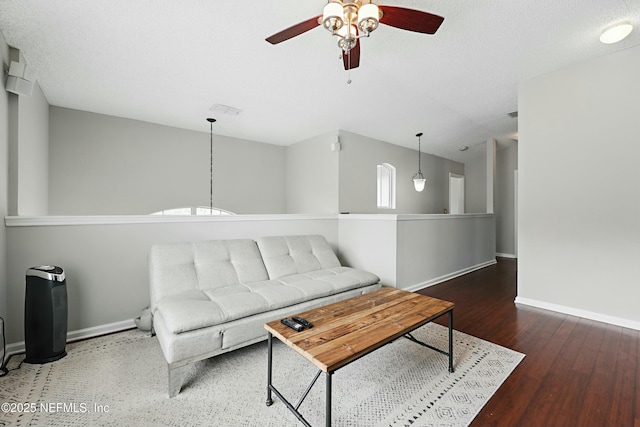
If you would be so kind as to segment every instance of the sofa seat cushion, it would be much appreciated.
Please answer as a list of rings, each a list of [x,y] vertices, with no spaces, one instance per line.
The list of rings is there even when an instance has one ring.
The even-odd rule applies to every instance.
[[[335,267],[326,269],[281,277],[278,280],[288,287],[297,289],[304,293],[306,300],[343,292],[360,287],[369,285],[379,282],[379,277],[366,271],[348,267]]]
[[[173,333],[180,333],[192,330],[209,327],[226,321],[226,316],[223,309],[209,298],[204,292],[197,290],[189,290],[163,299],[156,304],[156,312],[160,313],[165,320],[166,326],[169,331]]]
[[[165,320],[167,329],[175,334],[217,325],[269,310],[266,300],[260,294],[252,292],[244,285],[236,285],[223,288],[215,288],[201,291],[193,290],[184,292],[161,300],[156,306],[156,311],[161,313]]]
[[[344,292],[377,283],[379,279],[376,275],[362,270],[346,267],[337,267],[287,276],[277,279],[203,290],[189,290],[163,299],[157,303],[156,309],[164,319],[166,328],[171,332],[176,334],[217,325],[268,311],[274,310],[314,299]]]

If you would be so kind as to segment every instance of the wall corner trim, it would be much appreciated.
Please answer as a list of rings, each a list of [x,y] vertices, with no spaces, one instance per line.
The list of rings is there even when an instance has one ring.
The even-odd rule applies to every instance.
[[[640,322],[631,320],[589,311],[571,307],[541,301],[517,296],[514,301],[515,303],[534,307],[561,313],[592,320],[609,324],[640,331]]]
[[[453,272],[433,279],[406,287],[401,288],[401,289],[413,292],[441,283],[472,272],[493,265],[498,262],[494,259],[488,261]]]
[[[77,341],[118,332],[135,328],[135,323],[133,319],[122,321],[68,332],[66,343]],[[13,355],[23,353],[25,352],[25,342],[23,341],[8,344],[6,348],[6,360]]]
[[[517,256],[514,254],[500,253],[496,252],[496,257],[507,258],[513,259],[517,259]]]

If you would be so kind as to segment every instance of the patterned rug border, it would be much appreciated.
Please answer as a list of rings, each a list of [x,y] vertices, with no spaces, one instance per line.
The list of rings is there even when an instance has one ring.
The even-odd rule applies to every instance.
[[[166,366],[156,339],[134,330],[67,344],[68,355],[59,361],[43,365],[23,364],[21,368],[0,379],[0,426],[23,426],[32,425],[65,426],[177,425],[292,426],[301,425],[277,398],[273,406],[266,408],[266,343],[260,343],[195,364],[180,395],[172,400],[166,397]],[[525,355],[454,329],[454,374],[447,373],[448,358],[401,338],[334,373],[333,390],[334,426],[383,426],[398,427],[435,426],[466,427],[470,423],[523,359]],[[274,347],[274,384],[293,401],[300,395],[317,369],[279,341]],[[324,424],[324,384],[317,383],[300,409],[312,425]],[[446,327],[431,323],[414,332],[416,338],[429,341],[438,348],[446,348],[449,333]],[[14,369],[23,357],[14,355],[8,367]],[[243,396],[245,404],[236,402],[235,395]],[[31,405],[55,405],[51,407],[25,407]]]

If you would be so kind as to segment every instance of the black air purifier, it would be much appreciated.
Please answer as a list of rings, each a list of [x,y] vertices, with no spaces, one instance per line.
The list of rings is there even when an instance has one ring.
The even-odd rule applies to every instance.
[[[26,273],[25,318],[25,343],[26,355],[24,362],[34,364],[42,364],[55,361],[66,356],[65,347],[66,343],[68,311],[66,281],[63,269],[56,266],[40,266],[29,268]]]

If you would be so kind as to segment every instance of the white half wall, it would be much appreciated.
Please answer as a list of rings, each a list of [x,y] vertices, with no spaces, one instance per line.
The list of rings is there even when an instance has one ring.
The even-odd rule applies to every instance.
[[[154,216],[112,217],[16,217],[7,219],[8,268],[7,315],[5,325],[8,343],[23,341],[25,282],[25,272],[30,267],[47,264],[60,266],[65,270],[69,306],[68,331],[88,329],[132,319],[149,304],[148,253],[151,246],[156,243],[223,239],[252,238],[273,235],[324,234],[334,250],[338,250],[338,228],[336,216],[283,215],[242,215],[244,216],[187,218]]]
[[[50,217],[6,217],[7,243],[11,249],[8,254],[6,331],[8,343],[12,343],[14,351],[20,347],[15,345],[23,340],[25,273],[28,268],[45,264],[60,266],[65,270],[69,305],[68,331],[73,339],[132,325],[131,321],[149,302],[148,255],[150,247],[156,243],[224,239],[251,238],[274,235],[323,234],[338,255],[342,264],[371,271],[379,276],[383,284],[413,290],[437,283],[495,262],[493,215],[244,215],[221,217],[120,216]]]
[[[436,215],[359,215],[341,215],[339,224],[340,254],[347,264],[363,268],[376,273],[380,277],[383,284],[413,291],[438,283],[495,263],[495,225],[494,216],[490,214]]]
[[[557,307],[564,307],[583,313],[595,313],[604,318],[618,318],[623,322],[640,325],[640,268],[640,151],[640,45],[563,69],[523,83],[519,87],[519,142],[518,165],[519,174],[518,211],[518,302]]]
[[[399,215],[397,222],[397,287],[413,291],[427,287],[489,265],[495,264],[495,225],[494,216],[490,214],[464,214],[462,215]]]
[[[340,250],[339,257],[346,265],[355,266],[373,272],[380,277],[382,283],[387,286],[396,286],[397,280],[397,230],[396,221],[397,215],[353,215],[340,215],[339,228],[339,246]]]

